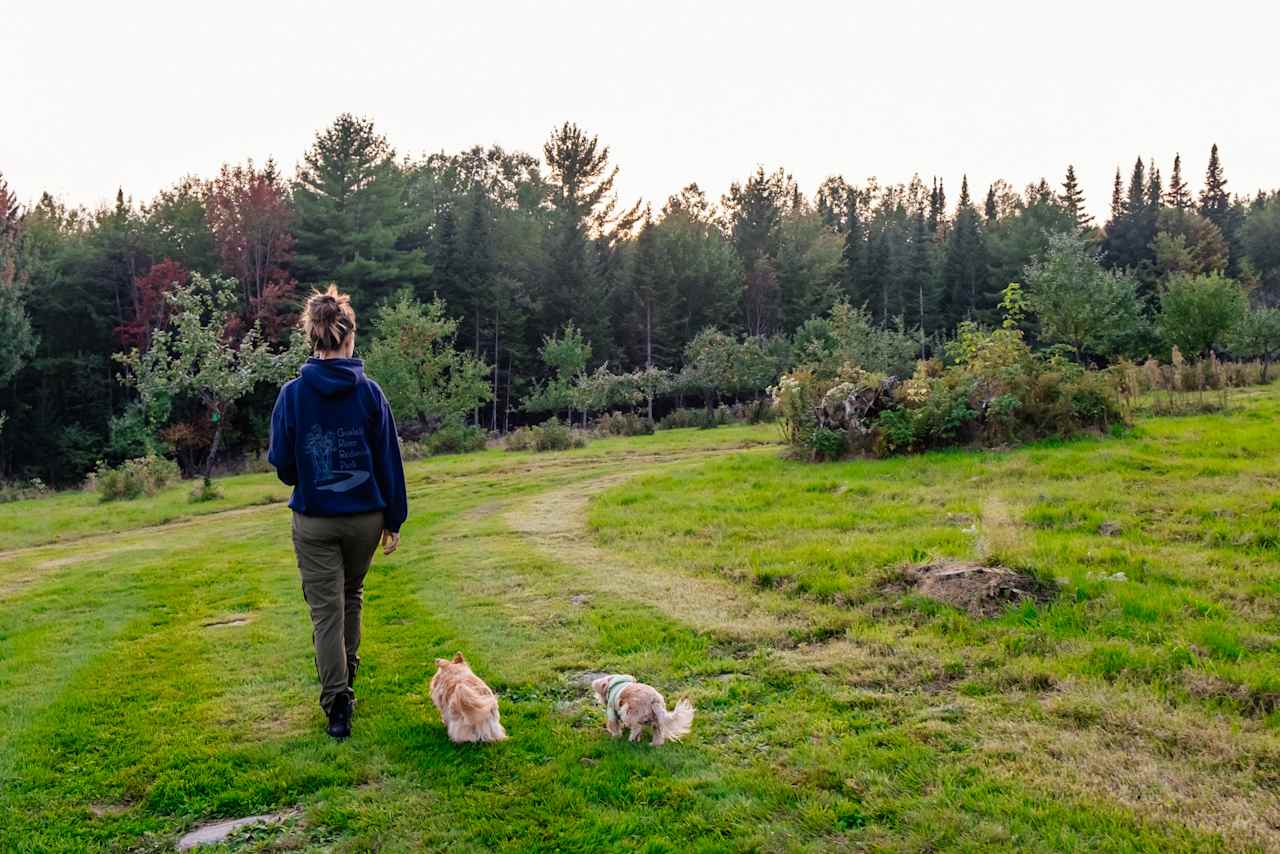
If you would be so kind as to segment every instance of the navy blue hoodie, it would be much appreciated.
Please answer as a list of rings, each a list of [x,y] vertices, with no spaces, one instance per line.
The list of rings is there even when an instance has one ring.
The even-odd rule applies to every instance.
[[[311,516],[337,516],[384,510],[384,528],[397,532],[407,517],[407,498],[400,448],[390,407],[380,387],[364,374],[362,360],[352,358],[310,359],[302,367],[300,377],[283,385],[272,414],[269,460],[283,483],[295,486],[289,506],[298,513]]]

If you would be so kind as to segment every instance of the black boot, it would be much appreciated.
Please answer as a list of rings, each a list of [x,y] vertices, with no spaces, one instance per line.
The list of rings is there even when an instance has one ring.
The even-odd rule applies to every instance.
[[[351,726],[352,708],[349,695],[344,693],[338,695],[334,700],[328,712],[328,724],[327,731],[330,736],[340,740],[348,738],[351,734]]]

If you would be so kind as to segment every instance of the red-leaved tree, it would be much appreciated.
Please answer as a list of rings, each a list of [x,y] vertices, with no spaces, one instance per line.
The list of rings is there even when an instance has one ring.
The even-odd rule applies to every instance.
[[[222,271],[240,281],[243,289],[243,305],[250,306],[253,300],[264,300],[269,284],[290,281],[285,269],[293,255],[294,238],[290,232],[291,213],[287,201],[285,186],[272,160],[268,160],[260,171],[250,159],[245,165],[223,165],[218,176],[209,183],[206,205],[208,219]]]
[[[166,295],[179,285],[186,283],[189,273],[182,265],[175,261],[166,258],[152,266],[146,274],[134,278],[134,315],[126,322],[116,327],[115,332],[122,346],[127,350],[137,347],[143,353],[149,348],[153,332],[167,321],[169,308]]]

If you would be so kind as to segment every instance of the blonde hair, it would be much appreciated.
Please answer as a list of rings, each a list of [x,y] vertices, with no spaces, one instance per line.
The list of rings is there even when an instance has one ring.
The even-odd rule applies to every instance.
[[[331,352],[340,349],[347,339],[356,330],[356,316],[348,295],[340,293],[335,284],[330,284],[326,291],[315,290],[307,300],[302,315],[302,328],[314,349],[323,352]]]

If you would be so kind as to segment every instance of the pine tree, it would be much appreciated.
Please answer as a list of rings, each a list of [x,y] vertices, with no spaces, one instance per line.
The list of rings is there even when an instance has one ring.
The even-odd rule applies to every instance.
[[[397,242],[408,226],[400,192],[403,178],[388,140],[376,132],[370,120],[343,113],[329,127],[318,133],[311,149],[305,154],[293,187],[295,254],[290,268],[296,278],[308,284],[334,280],[342,290],[353,292],[361,304],[370,305],[399,288],[421,286],[431,272],[420,249],[401,250]]]
[[[1125,212],[1121,173],[1119,167],[1117,167],[1114,180],[1112,197],[1111,202],[1111,215],[1110,222],[1115,222],[1119,220],[1123,217]]]
[[[1059,197],[1060,202],[1069,213],[1075,222],[1078,231],[1083,231],[1089,228],[1093,218],[1087,213],[1084,195],[1075,174],[1073,165],[1069,163],[1063,185],[1063,192]]]
[[[937,307],[937,298],[931,250],[932,234],[929,230],[924,210],[920,207],[914,216],[910,256],[909,280],[905,297],[909,304],[907,315],[917,329],[922,355],[930,332],[935,326]]]
[[[1153,161],[1150,177],[1148,184],[1147,201],[1147,207],[1154,215],[1158,216],[1158,213],[1163,204],[1164,195],[1161,175],[1159,169],[1155,166]]]
[[[606,268],[610,256],[608,235],[624,222],[633,219],[635,207],[618,216],[614,184],[619,169],[610,165],[609,148],[574,124],[565,123],[554,131],[544,146],[544,157],[549,170],[550,200],[555,216],[554,226],[547,231],[549,267],[543,287],[542,328],[558,329],[569,320],[574,320],[590,340],[600,342],[609,341],[609,279]]]
[[[463,268],[464,264],[458,235],[457,220],[452,205],[448,204],[439,212],[431,244],[432,273],[428,281],[419,288],[418,298],[425,303],[437,296],[443,299],[448,306],[459,308],[466,298]]]
[[[865,231],[859,212],[856,194],[850,191],[848,201],[847,227],[845,232],[841,258],[841,279],[844,296],[852,305],[861,305],[867,301],[867,243]]]
[[[995,185],[990,185],[984,207],[984,215],[988,226],[994,225],[999,217],[998,207],[996,198]]]
[[[962,182],[961,193],[953,226],[949,237],[943,271],[943,277],[946,323],[951,324],[967,318],[981,318],[995,305],[989,290],[989,275],[987,254],[978,212],[971,203],[966,176]]]
[[[1182,177],[1180,154],[1175,155],[1170,184],[1165,200],[1167,206],[1181,211],[1190,208],[1192,202],[1188,186]]]
[[[1206,175],[1205,187],[1200,196],[1200,213],[1220,228],[1224,234],[1228,233],[1228,222],[1231,203],[1226,189],[1227,181],[1224,176],[1219,156],[1218,146],[1214,144],[1211,149],[1211,153]]]
[[[929,211],[927,221],[929,231],[935,241],[940,241],[945,238],[948,226],[946,215],[946,196],[943,181],[935,177],[929,199]]]

